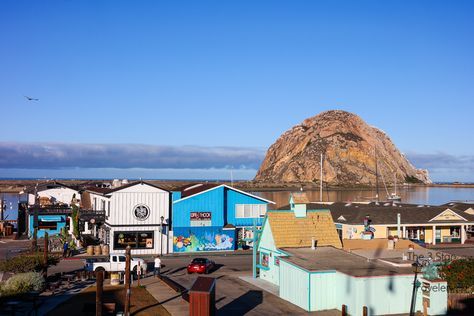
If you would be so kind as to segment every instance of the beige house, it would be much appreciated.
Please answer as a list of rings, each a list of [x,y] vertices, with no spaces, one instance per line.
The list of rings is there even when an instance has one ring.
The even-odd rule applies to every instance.
[[[324,209],[330,210],[341,240],[348,239],[361,239],[364,229],[364,220],[367,219],[369,223],[369,228],[373,233],[375,238],[387,238],[391,236],[397,236],[419,242],[435,245],[441,243],[459,243],[464,244],[474,230],[474,205],[454,202],[439,206],[417,205],[386,203],[347,203],[335,202],[321,204],[311,203],[306,205],[307,210]]]

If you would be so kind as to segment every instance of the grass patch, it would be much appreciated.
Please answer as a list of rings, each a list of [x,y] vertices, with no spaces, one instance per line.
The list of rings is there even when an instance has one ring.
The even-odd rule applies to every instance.
[[[65,315],[70,316],[95,315],[95,299],[96,291],[95,287],[91,287],[72,297],[58,306],[46,315],[51,316],[61,316]],[[160,315],[167,316],[171,315],[163,308],[144,287],[132,287],[131,296],[131,302],[130,307],[131,315],[142,316]],[[125,290],[123,286],[105,286],[103,294],[103,303],[116,303],[117,311],[123,311],[124,307],[125,294]]]

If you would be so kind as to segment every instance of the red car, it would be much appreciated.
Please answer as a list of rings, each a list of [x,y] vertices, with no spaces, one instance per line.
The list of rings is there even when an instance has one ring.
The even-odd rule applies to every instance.
[[[207,274],[215,268],[215,263],[211,260],[204,258],[194,258],[191,263],[188,265],[187,270],[188,273],[198,273],[203,274],[201,273]]]

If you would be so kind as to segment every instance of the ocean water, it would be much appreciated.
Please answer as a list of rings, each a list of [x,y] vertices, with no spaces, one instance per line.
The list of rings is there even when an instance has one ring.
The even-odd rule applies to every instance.
[[[403,203],[438,205],[454,201],[467,201],[474,202],[474,188],[438,187],[402,187],[397,189],[397,194],[401,196]],[[367,201],[374,198],[376,194],[375,190],[353,189],[355,190],[323,190],[322,201],[344,202],[355,201]],[[277,208],[288,205],[289,194],[293,191],[271,191],[267,192],[253,192],[257,195],[275,202],[277,204],[269,208]],[[305,191],[311,201],[316,202],[320,201],[320,190],[312,190],[310,191]],[[384,200],[387,195],[386,191],[380,187],[379,192],[380,200]]]

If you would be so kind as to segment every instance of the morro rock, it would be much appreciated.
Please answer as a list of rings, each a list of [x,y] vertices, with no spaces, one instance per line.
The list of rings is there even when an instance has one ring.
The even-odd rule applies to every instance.
[[[382,131],[366,123],[357,115],[342,110],[330,110],[305,120],[285,133],[269,148],[254,180],[258,182],[286,183],[319,182],[320,174],[320,154],[324,155],[323,171],[324,177],[322,182],[333,185],[373,185],[376,180],[376,160],[378,169],[378,179],[381,186],[383,181],[391,185],[396,177],[398,183],[409,182],[432,183],[426,170],[416,169],[395,146],[389,137]]]

